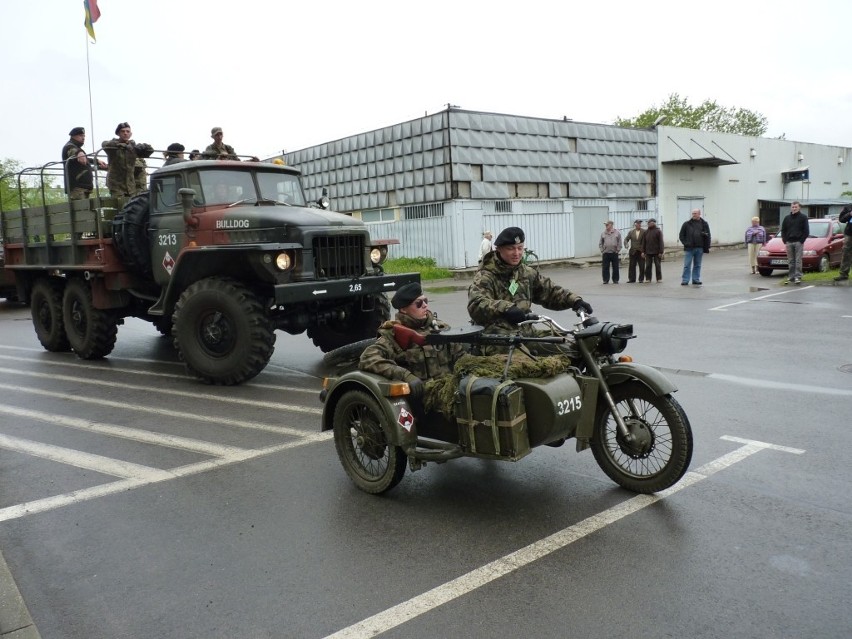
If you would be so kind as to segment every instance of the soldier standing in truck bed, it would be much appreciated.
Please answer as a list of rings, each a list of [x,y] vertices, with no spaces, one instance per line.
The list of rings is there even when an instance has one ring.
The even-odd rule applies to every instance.
[[[85,142],[85,129],[81,127],[74,127],[69,133],[69,140],[62,149],[62,157],[64,164],[65,190],[70,199],[76,200],[89,198],[94,187],[93,167],[94,161],[88,157],[82,147]],[[97,161],[100,169],[106,169],[107,165],[101,161]]]
[[[131,139],[132,131],[130,126],[126,121],[117,125],[115,132],[118,137],[102,142],[102,147],[106,151],[109,162],[109,169],[107,177],[107,185],[111,195],[118,197],[130,197],[147,188],[147,177],[145,173],[145,164],[143,159],[148,157],[155,151],[151,145],[143,143],[138,144]]]
[[[214,142],[206,147],[202,155],[202,159],[237,160],[239,160],[233,148],[223,142],[223,131],[221,127],[213,127],[211,131],[211,136]]]

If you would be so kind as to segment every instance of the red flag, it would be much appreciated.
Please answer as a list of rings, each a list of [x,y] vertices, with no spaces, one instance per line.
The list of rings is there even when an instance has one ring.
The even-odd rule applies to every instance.
[[[99,19],[101,14],[97,4],[97,0],[83,0],[85,15],[84,25],[93,42],[96,40],[93,24]]]

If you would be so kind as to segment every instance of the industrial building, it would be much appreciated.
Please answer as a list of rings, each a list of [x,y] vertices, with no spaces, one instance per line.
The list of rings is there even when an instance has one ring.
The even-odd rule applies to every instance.
[[[394,256],[431,256],[441,267],[462,268],[476,265],[482,232],[518,225],[526,230],[527,244],[543,261],[595,255],[604,220],[613,219],[619,229],[629,229],[634,219],[656,218],[670,246],[677,244],[678,229],[692,208],[701,208],[711,225],[715,244],[739,242],[751,217],[758,214],[768,227],[776,226],[792,200],[800,200],[811,218],[836,213],[852,197],[840,195],[850,189],[849,148],[659,126],[646,129],[471,111],[450,107],[441,112],[284,154],[285,162],[301,170],[309,197],[318,198],[326,188],[334,210],[355,215],[370,224],[372,237],[401,239]]]

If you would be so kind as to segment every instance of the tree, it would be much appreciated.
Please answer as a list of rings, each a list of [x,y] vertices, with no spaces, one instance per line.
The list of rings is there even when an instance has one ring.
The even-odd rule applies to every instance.
[[[19,180],[18,175],[22,169],[20,162],[12,159],[0,159],[0,206],[4,211],[21,208],[22,200],[25,207],[61,202],[65,200],[66,196],[62,188],[55,183],[58,178],[54,175],[46,175],[42,178],[39,170],[29,171]]]
[[[686,98],[681,98],[676,92],[668,97],[666,102],[660,106],[652,106],[634,118],[625,118],[617,117],[614,124],[618,126],[634,128],[648,128],[653,126],[661,116],[665,116],[665,124],[669,126],[754,136],[764,135],[768,127],[766,117],[760,113],[737,107],[724,107],[708,99],[696,106],[690,105]]]

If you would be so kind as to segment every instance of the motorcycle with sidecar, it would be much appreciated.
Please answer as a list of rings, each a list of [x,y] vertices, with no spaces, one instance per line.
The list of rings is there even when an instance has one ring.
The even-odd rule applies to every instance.
[[[590,448],[600,468],[617,484],[636,493],[657,493],[677,483],[688,469],[694,447],[689,419],[673,395],[677,388],[660,372],[620,354],[634,336],[632,325],[600,321],[581,312],[574,328],[564,328],[550,317],[530,315],[515,334],[486,334],[481,326],[468,326],[421,336],[421,344],[439,345],[455,342],[470,344],[474,352],[488,346],[500,346],[507,351],[505,369],[496,377],[461,376],[455,389],[453,413],[427,412],[410,395],[409,385],[356,369],[324,380],[320,398],[324,405],[321,430],[333,430],[336,451],[346,473],[360,490],[375,494],[386,492],[400,483],[408,465],[414,472],[429,462],[441,463],[463,457],[518,461],[540,445],[559,446],[574,437],[577,452]],[[539,344],[572,349],[570,365],[547,377],[509,378],[510,366],[518,350],[528,353]],[[349,356],[359,354],[367,343],[348,348]],[[534,331],[521,331],[524,325],[536,325]]]

